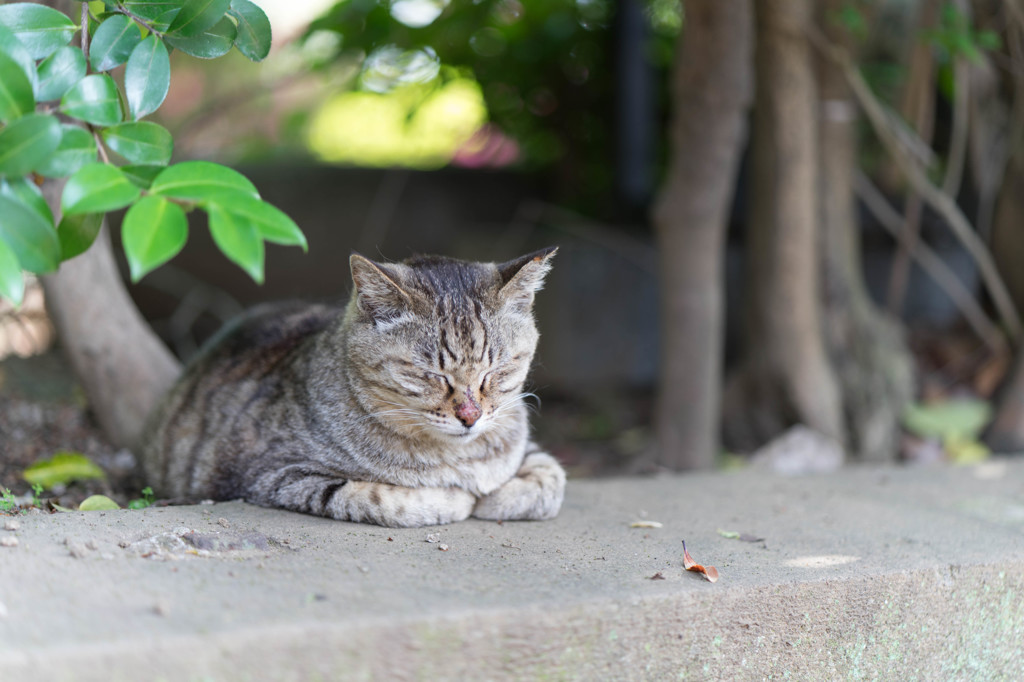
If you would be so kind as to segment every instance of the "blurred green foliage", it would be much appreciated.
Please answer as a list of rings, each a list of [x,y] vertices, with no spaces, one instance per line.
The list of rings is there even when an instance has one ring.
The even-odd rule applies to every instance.
[[[322,40],[325,31],[336,36],[332,60],[356,60],[361,66],[356,86],[364,90],[384,93],[411,83],[426,83],[441,87],[452,79],[470,76],[480,84],[491,122],[519,145],[521,166],[529,169],[556,166],[560,194],[578,198],[606,193],[611,182],[615,100],[615,1],[606,0],[342,0],[311,25],[306,40]],[[671,59],[673,43],[683,23],[680,0],[642,0],[647,20],[646,56],[653,65],[665,67]]]

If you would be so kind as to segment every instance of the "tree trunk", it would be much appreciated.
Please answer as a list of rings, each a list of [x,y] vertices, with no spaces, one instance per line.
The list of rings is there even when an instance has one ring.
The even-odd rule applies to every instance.
[[[138,311],[128,294],[117,268],[105,227],[87,252],[62,264],[58,272],[42,278],[47,308],[57,330],[58,338],[86,394],[92,410],[114,445],[130,448],[135,446],[147,415],[180,373],[180,364],[156,336]],[[54,215],[59,215],[59,198],[63,183],[48,182],[43,187]]]
[[[995,259],[1018,308],[1024,309],[1024,278],[1020,264],[1020,255],[1024,250],[1024,232],[1021,227],[1024,216],[1024,164],[1018,152],[1008,165],[999,197],[993,225],[992,250]],[[996,414],[985,435],[985,441],[996,452],[1024,452],[1024,352],[1018,347],[1015,361],[996,397]]]
[[[900,412],[913,395],[914,385],[912,360],[898,323],[880,312],[871,301],[863,279],[853,188],[856,166],[856,108],[841,68],[826,56],[817,59],[820,103],[820,180],[825,338],[830,359],[838,377],[843,398],[848,451],[855,458],[863,460],[892,460],[898,451]],[[828,17],[840,9],[845,0],[828,0],[821,9],[821,25],[830,43],[844,42],[845,35]]]
[[[656,417],[660,465],[676,470],[712,467],[719,445],[723,334],[724,242],[738,164],[746,137],[746,116],[751,100],[752,15],[749,0],[688,0],[685,4],[685,28],[676,53],[673,80],[674,112],[671,131],[671,165],[653,212],[660,257],[662,327],[660,381]]]
[[[819,217],[818,98],[807,35],[813,14],[810,0],[763,0],[756,3],[757,47],[755,57],[757,82],[754,124],[754,196],[747,240],[748,278],[746,343],[743,361],[727,390],[725,433],[728,444],[740,450],[751,450],[795,423],[803,424],[844,444],[841,395],[823,341],[820,292]]]

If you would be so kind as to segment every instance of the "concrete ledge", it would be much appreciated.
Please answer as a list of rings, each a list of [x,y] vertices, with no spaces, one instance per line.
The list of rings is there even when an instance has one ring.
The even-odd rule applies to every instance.
[[[472,521],[443,528],[396,530],[329,521],[235,503],[147,510],[21,516],[19,530],[0,532],[19,539],[16,547],[0,547],[0,668],[3,679],[88,680],[276,680],[733,679],[993,679],[1021,677],[1024,664],[1024,463],[1010,462],[973,469],[855,469],[829,476],[787,480],[759,472],[571,482],[564,513],[552,523],[496,523]],[[715,565],[723,576],[715,585],[681,569],[682,538],[698,562]],[[754,533],[765,542],[750,543],[724,538],[717,529]],[[629,528],[641,518],[662,522],[662,529]]]

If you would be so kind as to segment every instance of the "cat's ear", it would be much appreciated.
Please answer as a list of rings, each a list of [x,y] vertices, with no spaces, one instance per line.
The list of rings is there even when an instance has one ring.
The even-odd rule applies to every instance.
[[[410,309],[412,301],[410,296],[395,280],[395,274],[385,265],[378,264],[354,252],[350,257],[350,265],[358,308],[377,322],[391,322]]]
[[[559,247],[548,247],[497,266],[502,285],[499,295],[505,305],[518,312],[526,313],[531,309],[535,293],[543,287],[544,277],[551,268],[551,260]]]

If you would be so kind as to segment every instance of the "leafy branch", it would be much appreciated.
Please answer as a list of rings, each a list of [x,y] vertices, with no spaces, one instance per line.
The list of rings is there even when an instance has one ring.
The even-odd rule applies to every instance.
[[[235,48],[252,61],[261,61],[270,50],[271,28],[264,12],[248,0],[104,0],[104,11],[94,16],[84,1],[79,23],[51,7],[29,3],[0,5],[0,295],[19,304],[24,294],[23,270],[46,274],[90,247],[109,211],[127,209],[122,225],[122,241],[134,281],[176,256],[188,238],[187,212],[198,209],[207,214],[210,230],[218,247],[257,282],[263,281],[264,242],[307,247],[305,237],[291,218],[262,200],[253,184],[233,170],[215,163],[196,161],[172,164],[173,138],[164,127],[143,119],[161,107],[170,87],[170,48],[204,59],[216,58]],[[60,202],[61,216],[54,216],[38,187],[42,179],[67,179]],[[124,65],[123,88],[108,72]],[[79,34],[79,48],[69,44]],[[63,123],[57,112],[71,120]]]

